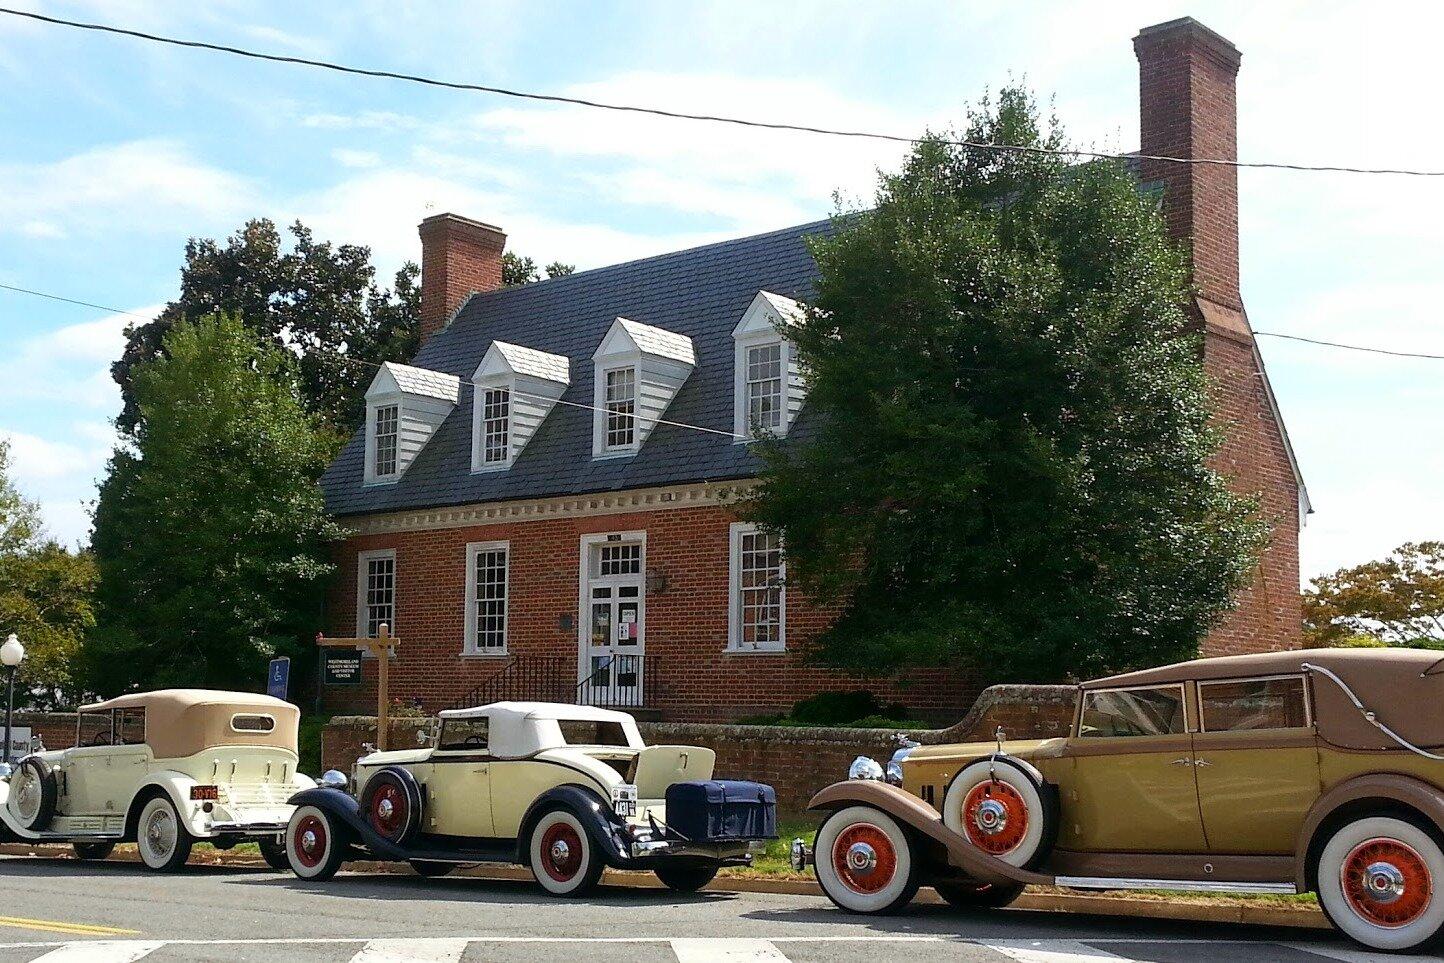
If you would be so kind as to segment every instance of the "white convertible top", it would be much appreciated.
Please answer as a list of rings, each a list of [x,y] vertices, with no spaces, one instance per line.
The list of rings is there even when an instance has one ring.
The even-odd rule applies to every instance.
[[[568,744],[562,733],[559,723],[565,721],[613,723],[621,727],[630,749],[646,748],[633,717],[625,713],[591,706],[535,702],[500,702],[478,707],[440,711],[439,716],[442,720],[488,718],[488,750],[490,754],[505,758],[525,757],[547,749],[557,748]]]

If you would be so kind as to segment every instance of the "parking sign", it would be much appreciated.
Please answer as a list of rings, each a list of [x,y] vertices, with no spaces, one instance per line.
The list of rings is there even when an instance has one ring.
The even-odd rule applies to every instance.
[[[269,666],[267,688],[267,694],[279,699],[286,700],[288,692],[289,676],[291,660],[287,657],[281,657],[271,660]]]

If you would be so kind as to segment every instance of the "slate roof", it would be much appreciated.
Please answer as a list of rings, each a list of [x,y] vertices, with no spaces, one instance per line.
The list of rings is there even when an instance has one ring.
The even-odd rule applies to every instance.
[[[625,317],[618,317],[616,321],[632,340],[642,353],[667,358],[690,365],[695,365],[696,359],[694,346],[691,338],[686,335],[676,333],[657,327],[637,322]]]
[[[459,379],[455,376],[435,371],[394,362],[387,362],[382,366],[390,371],[397,384],[398,389],[405,393],[431,397],[456,403],[459,391]]]
[[[358,430],[322,478],[328,510],[342,516],[743,478],[755,475],[760,465],[747,445],[733,443],[733,329],[759,291],[765,290],[806,302],[817,270],[803,239],[809,235],[832,233],[828,220],[472,296],[447,329],[429,338],[414,360],[416,366],[460,377],[460,401],[396,484],[363,486],[364,434]],[[593,397],[593,352],[619,316],[693,339],[697,365],[663,416],[668,420],[713,429],[717,434],[659,423],[635,457],[592,459],[592,411],[557,405],[508,471],[471,474],[471,377],[494,339],[570,358],[573,381],[561,400],[590,405]],[[789,435],[806,432],[807,406]]]
[[[494,340],[492,343],[515,373],[555,382],[568,383],[570,379],[570,363],[567,357],[507,342]]]

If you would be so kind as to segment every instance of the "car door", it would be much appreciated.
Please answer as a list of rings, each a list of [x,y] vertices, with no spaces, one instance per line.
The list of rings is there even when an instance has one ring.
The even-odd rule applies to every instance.
[[[1292,855],[1304,818],[1321,791],[1317,738],[1313,728],[1306,680],[1299,674],[1255,678],[1199,682],[1200,730],[1194,742],[1195,767],[1204,827],[1210,850],[1219,853]]]
[[[113,711],[79,714],[77,725],[77,746],[65,751],[61,763],[60,796],[57,809],[64,815],[73,816],[103,815],[106,811],[106,801],[111,798],[108,761],[113,748],[114,728]]]
[[[491,767],[496,764],[489,751],[489,720],[484,717],[448,718],[442,721],[436,748],[429,760],[429,772],[425,778],[429,814],[425,823],[428,832],[456,837],[489,838],[495,835],[492,814],[491,787]]]
[[[1058,848],[1083,852],[1205,852],[1205,843],[1194,776],[1190,714],[1183,684],[1083,691],[1076,731],[1066,750],[1072,765],[1061,767],[1067,782],[1060,786],[1062,815]]]

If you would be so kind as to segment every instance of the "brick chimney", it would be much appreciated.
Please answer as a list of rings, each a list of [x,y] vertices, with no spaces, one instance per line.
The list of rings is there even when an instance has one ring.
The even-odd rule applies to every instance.
[[[420,321],[422,342],[444,329],[470,294],[498,289],[502,284],[502,256],[507,236],[499,228],[454,214],[446,213],[425,218],[419,226],[422,249],[422,271]]]
[[[1236,79],[1242,55],[1232,43],[1189,16],[1143,29],[1133,40],[1140,67],[1141,154],[1168,157],[1237,159]],[[1243,308],[1239,284],[1237,168],[1213,164],[1182,164],[1143,160],[1143,180],[1163,184],[1163,212],[1173,237],[1190,245],[1194,283],[1201,298],[1215,305],[1241,312]]]

